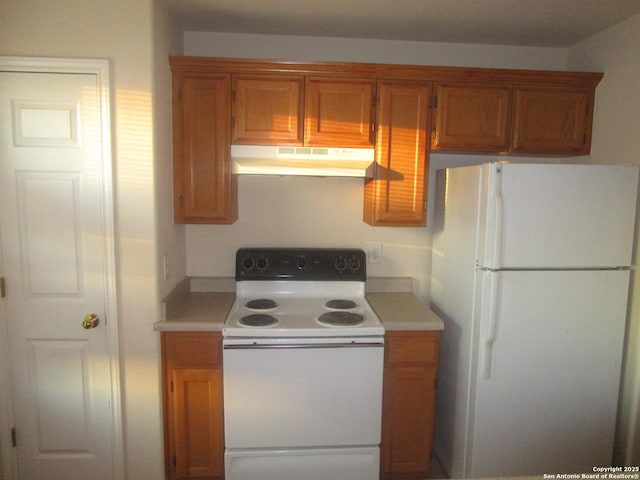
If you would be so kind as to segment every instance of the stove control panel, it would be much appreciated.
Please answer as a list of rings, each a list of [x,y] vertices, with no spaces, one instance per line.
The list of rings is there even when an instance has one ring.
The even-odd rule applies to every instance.
[[[343,281],[366,281],[366,256],[363,250],[357,249],[331,249],[265,248],[242,248],[236,252],[236,281],[247,280],[320,280]]]

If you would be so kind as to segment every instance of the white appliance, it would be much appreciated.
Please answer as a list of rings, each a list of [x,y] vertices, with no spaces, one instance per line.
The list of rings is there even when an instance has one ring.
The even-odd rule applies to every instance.
[[[445,320],[441,346],[436,420],[435,451],[450,477],[484,477],[591,472],[594,466],[611,466],[619,390],[637,196],[638,168],[630,166],[556,165],[494,163],[438,171],[432,257],[432,306]]]
[[[223,365],[225,437],[225,479],[230,480],[317,480],[329,478],[352,480],[377,480],[379,476],[384,328],[364,297],[366,259],[363,250],[343,249],[240,249],[236,256],[237,296],[223,327]]]

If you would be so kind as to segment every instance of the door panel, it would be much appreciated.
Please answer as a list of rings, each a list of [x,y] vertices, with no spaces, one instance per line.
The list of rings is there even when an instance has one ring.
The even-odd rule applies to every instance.
[[[86,428],[90,410],[90,400],[86,386],[90,383],[87,377],[89,354],[88,341],[45,339],[28,341],[29,357],[29,369],[31,380],[31,396],[34,400],[36,415],[37,455],[49,455],[64,456],[70,453],[77,454],[91,454],[92,444],[90,430]]]
[[[81,233],[77,231],[78,221],[76,213],[79,209],[79,174],[72,173],[17,172],[16,179],[19,231],[21,239],[21,251],[25,294],[31,297],[44,295],[66,297],[79,295],[82,288],[81,265],[80,261],[82,254],[78,240]]]
[[[72,479],[76,478],[109,479],[113,478],[111,384],[107,341],[105,252],[102,133],[97,74],[68,74],[0,72],[0,230],[7,290],[5,301],[15,423],[17,442],[16,455],[20,478]],[[95,328],[83,329],[83,317],[92,312],[102,319]]]

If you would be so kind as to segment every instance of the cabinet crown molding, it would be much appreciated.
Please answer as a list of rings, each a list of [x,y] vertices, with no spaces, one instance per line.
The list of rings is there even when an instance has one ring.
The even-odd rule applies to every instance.
[[[297,60],[274,60],[238,58],[185,56],[170,56],[169,60],[172,71],[184,73],[194,72],[225,73],[280,74],[323,75],[351,77],[358,76],[385,79],[436,81],[495,82],[518,84],[552,84],[556,86],[566,85],[574,87],[581,86],[594,88],[602,79],[604,73],[546,70],[500,69],[495,68],[439,66],[341,62],[321,62]]]

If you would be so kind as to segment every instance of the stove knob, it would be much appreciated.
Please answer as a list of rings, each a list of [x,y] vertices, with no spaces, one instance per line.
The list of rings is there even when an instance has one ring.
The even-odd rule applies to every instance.
[[[253,268],[255,264],[254,260],[250,257],[246,257],[243,261],[242,264],[242,268],[247,271],[252,269]]]
[[[269,265],[268,259],[264,257],[260,257],[256,262],[257,269],[261,271],[263,271],[267,269]]]
[[[360,259],[356,257],[352,257],[349,261],[348,267],[351,272],[357,272],[361,267],[361,263]]]
[[[340,256],[335,260],[334,267],[335,267],[337,271],[342,272],[347,268],[347,263],[346,259],[342,256]]]
[[[298,270],[302,270],[306,269],[308,265],[308,261],[306,257],[302,256],[300,257],[298,257],[296,264]]]

